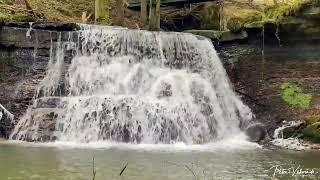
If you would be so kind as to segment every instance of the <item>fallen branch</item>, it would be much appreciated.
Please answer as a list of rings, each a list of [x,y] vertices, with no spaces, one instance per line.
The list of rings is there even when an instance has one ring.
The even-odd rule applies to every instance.
[[[92,171],[93,175],[92,180],[95,180],[96,173],[94,163],[94,158],[93,156],[92,167]]]
[[[128,165],[128,161],[126,164],[122,169],[119,175],[120,176],[121,176],[127,167]]]

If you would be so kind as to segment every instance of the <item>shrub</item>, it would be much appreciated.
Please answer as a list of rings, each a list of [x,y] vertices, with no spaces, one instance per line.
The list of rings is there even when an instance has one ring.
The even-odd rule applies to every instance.
[[[311,101],[312,97],[310,94],[307,94],[303,93],[302,89],[297,85],[292,83],[285,83],[281,86],[282,92],[282,99],[289,105],[295,108],[308,109],[310,106]]]

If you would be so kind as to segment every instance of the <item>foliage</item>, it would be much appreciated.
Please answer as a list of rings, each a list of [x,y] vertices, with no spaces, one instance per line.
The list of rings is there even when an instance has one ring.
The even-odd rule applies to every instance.
[[[304,6],[307,4],[314,2],[314,0],[291,0],[287,3],[277,4],[276,5],[266,9],[264,19],[265,17],[265,21],[272,21],[277,22],[281,21],[284,17],[295,14]]]
[[[282,92],[282,99],[288,104],[293,107],[298,108],[304,109],[304,110],[309,108],[310,106],[311,101],[312,97],[310,94],[307,94],[303,93],[302,89],[297,85],[292,83],[285,83],[281,86]]]

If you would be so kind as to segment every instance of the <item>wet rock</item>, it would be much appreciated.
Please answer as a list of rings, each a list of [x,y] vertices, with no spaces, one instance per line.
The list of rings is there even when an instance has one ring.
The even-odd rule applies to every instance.
[[[8,138],[12,130],[14,125],[13,122],[13,115],[9,112],[0,104],[0,138]]]
[[[237,33],[234,33],[230,31],[225,31],[207,30],[188,30],[184,32],[191,33],[197,35],[206,37],[214,41],[225,42],[243,41],[244,40],[248,38],[248,33],[244,31],[241,31]]]
[[[20,120],[18,124],[16,126],[13,132],[12,139],[27,141],[32,142],[38,141],[45,142],[52,141],[56,140],[54,133],[56,130],[56,126],[57,120],[59,117],[63,117],[64,112],[62,109],[54,108],[39,108],[37,109],[30,109],[25,118]]]
[[[189,33],[191,33],[192,34],[206,37],[212,40],[216,40],[220,39],[220,38],[222,35],[222,31],[210,30],[188,30],[184,32]]]
[[[40,98],[35,101],[34,108],[64,108],[66,104],[66,102],[62,99],[64,98],[54,97],[51,97],[47,98]]]
[[[284,128],[283,129],[281,133],[282,133],[281,136],[283,137],[280,137],[286,139],[291,138],[300,137],[302,133],[302,131],[306,126],[305,122],[296,122],[298,123],[293,123],[293,124]]]
[[[320,122],[316,122],[318,123],[315,123],[306,127],[303,131],[303,134],[305,138],[317,143],[320,143]]]
[[[52,22],[35,22],[31,24],[28,22],[6,22],[1,25],[3,26],[13,27],[20,28],[30,28],[30,24],[33,29],[47,30],[58,31],[73,31],[79,28],[77,24],[73,23]]]
[[[248,136],[250,141],[255,142],[259,142],[265,139],[265,138],[267,134],[266,130],[264,125],[258,123],[256,124],[250,125],[245,131],[246,135]]]

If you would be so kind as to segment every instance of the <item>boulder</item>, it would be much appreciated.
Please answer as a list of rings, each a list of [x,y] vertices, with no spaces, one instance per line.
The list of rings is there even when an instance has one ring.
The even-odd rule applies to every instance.
[[[225,42],[241,41],[247,39],[248,37],[248,36],[247,32],[243,31],[242,31],[238,33],[234,33],[230,31],[225,31],[207,30],[188,30],[184,32],[195,34],[196,35],[203,36],[210,39],[214,41]]]
[[[222,31],[210,30],[188,30],[183,32],[190,33],[191,33],[195,35],[203,36],[212,40],[216,40],[220,39],[220,38],[222,35]]]
[[[303,134],[305,138],[317,143],[320,143],[320,122],[317,122],[313,124],[308,126],[303,130]]]
[[[267,134],[266,130],[264,125],[262,124],[256,123],[258,124],[253,124],[247,127],[247,130],[246,128],[245,133],[248,137],[250,141],[255,142],[259,142],[265,139],[265,138]]]
[[[14,120],[14,116],[8,111],[0,104],[0,137],[3,138],[8,138],[14,125],[13,120]]]

